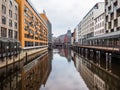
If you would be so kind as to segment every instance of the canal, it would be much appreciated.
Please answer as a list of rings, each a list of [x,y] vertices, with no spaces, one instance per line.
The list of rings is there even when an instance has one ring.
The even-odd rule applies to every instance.
[[[12,65],[11,66],[0,69],[0,90],[119,90],[120,88],[120,65],[116,63],[114,63],[109,67],[106,70],[106,67],[104,63],[104,59],[102,59],[100,65],[97,64],[97,61],[95,62],[91,60],[88,60],[82,57],[77,53],[69,49],[53,49],[55,50],[51,51],[45,53],[38,58],[34,60],[28,64],[21,68],[20,67],[20,63]]]

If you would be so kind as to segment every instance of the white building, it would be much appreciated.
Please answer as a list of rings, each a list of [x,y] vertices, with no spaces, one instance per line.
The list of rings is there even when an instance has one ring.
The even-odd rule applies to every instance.
[[[94,18],[95,22],[94,29],[94,36],[96,36],[101,35],[105,33],[105,4],[106,3],[102,2],[98,4],[99,10],[96,11],[96,13],[94,13]]]
[[[75,44],[74,43],[74,31],[71,35],[71,45]]]
[[[4,37],[14,39],[18,39],[19,38],[19,34],[17,33],[19,33],[18,29],[19,25],[18,16],[19,18],[18,9],[19,11],[18,6],[18,5],[15,0],[0,0],[0,13],[1,11],[0,16],[0,37]]]
[[[83,35],[81,33],[81,28],[82,20],[78,25],[78,43],[81,44],[82,44]]]
[[[120,0],[105,0],[105,9],[106,13],[105,11],[106,19],[106,33],[108,33],[118,31],[120,30]]]
[[[78,43],[78,25],[77,25],[74,30],[75,34],[75,43]]]
[[[102,28],[99,29],[95,28],[95,25],[99,23],[95,23],[95,20],[101,16],[103,12],[103,10],[105,3],[104,2],[100,2],[95,5],[94,6],[86,15],[79,24],[78,27],[78,37],[82,45],[83,43],[86,44],[87,43],[86,40],[87,39],[92,37],[95,36],[95,31],[99,30]],[[103,20],[100,20],[101,23]],[[98,35],[97,33],[96,35]]]

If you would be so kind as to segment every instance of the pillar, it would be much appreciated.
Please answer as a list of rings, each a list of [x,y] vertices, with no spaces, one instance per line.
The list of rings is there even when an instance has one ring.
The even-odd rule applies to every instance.
[[[108,53],[106,53],[106,70],[108,70]]]
[[[84,56],[83,53],[83,47],[82,50],[82,58]]]
[[[101,54],[100,50],[99,52],[98,50],[98,65],[100,66]]]
[[[109,70],[111,73],[111,65],[112,55],[113,54],[109,53],[109,63],[108,61],[109,65]]]
[[[85,49],[85,58],[88,59],[88,49]]]

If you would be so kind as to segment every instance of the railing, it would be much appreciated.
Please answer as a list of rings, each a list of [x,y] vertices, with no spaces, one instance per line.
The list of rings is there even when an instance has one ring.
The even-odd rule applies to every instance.
[[[106,50],[110,50],[111,52],[111,50],[115,51],[120,52],[120,46],[118,46],[108,45],[110,46],[104,45],[105,46],[101,45],[83,45],[77,44],[73,46],[83,47],[90,48],[99,49],[103,50],[102,49]]]

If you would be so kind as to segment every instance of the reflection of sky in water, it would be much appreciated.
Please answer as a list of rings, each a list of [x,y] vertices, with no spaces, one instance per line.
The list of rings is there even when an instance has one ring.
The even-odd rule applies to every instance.
[[[43,85],[40,90],[88,90],[88,89],[82,78],[78,72],[77,71],[75,67],[74,68],[74,64],[73,62],[69,63],[68,62],[66,58],[64,57],[59,56],[61,55],[55,54],[54,55],[52,63],[52,71],[48,79],[45,88]]]

